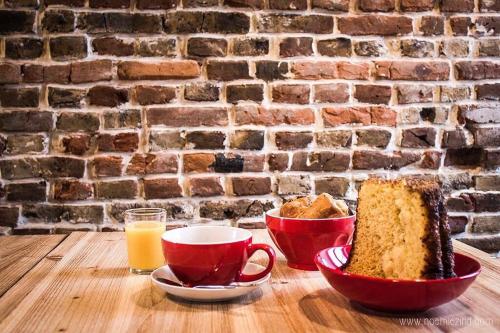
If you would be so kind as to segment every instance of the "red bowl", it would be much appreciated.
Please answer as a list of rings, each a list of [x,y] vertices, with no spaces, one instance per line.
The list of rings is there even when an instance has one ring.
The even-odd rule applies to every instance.
[[[274,243],[286,257],[288,266],[297,269],[316,271],[318,269],[314,261],[315,255],[320,251],[328,247],[345,245],[350,242],[354,229],[355,215],[339,218],[317,219],[307,219],[285,218],[279,216],[279,208],[266,212],[265,218],[268,231]]]
[[[461,295],[470,285],[480,273],[481,265],[475,260],[462,254],[455,253],[455,272],[457,277],[445,279],[425,280],[412,280],[386,279],[347,273],[340,268],[347,260],[351,246],[345,246],[328,248],[323,250],[316,255],[315,260],[317,266],[333,288],[352,301],[356,302],[365,307],[380,311],[399,312],[417,312],[429,309],[451,301]]]

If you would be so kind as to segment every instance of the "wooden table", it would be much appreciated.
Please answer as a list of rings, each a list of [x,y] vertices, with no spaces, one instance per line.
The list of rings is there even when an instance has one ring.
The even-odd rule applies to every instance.
[[[0,332],[218,332],[322,332],[345,331],[380,332],[403,331],[431,331],[492,332],[500,330],[500,310],[499,263],[485,253],[455,241],[455,250],[481,260],[483,270],[473,285],[457,300],[419,315],[390,316],[365,310],[351,303],[331,288],[318,272],[306,272],[288,268],[281,253],[269,284],[238,300],[223,303],[205,304],[187,302],[169,297],[152,285],[149,277],[130,274],[127,268],[126,247],[123,233],[94,233],[76,232],[66,237],[61,235],[39,236],[0,236]],[[255,230],[254,242],[272,243],[265,230]],[[252,261],[264,264],[264,256],[256,255]],[[415,321],[403,323],[408,319]]]

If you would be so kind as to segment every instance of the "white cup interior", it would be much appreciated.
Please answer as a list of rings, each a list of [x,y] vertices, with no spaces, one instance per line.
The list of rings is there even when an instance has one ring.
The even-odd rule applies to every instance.
[[[194,244],[203,245],[220,244],[237,242],[245,240],[251,237],[252,235],[250,231],[244,229],[224,226],[194,226],[192,227],[180,228],[167,231],[162,234],[162,239],[169,242],[183,244]]]

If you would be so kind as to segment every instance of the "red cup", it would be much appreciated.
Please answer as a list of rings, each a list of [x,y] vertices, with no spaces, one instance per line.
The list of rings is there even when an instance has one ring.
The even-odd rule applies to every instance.
[[[315,219],[293,218],[280,217],[279,212],[279,208],[266,211],[265,218],[268,231],[273,241],[287,259],[288,266],[297,269],[314,271],[318,269],[314,261],[315,255],[320,251],[328,247],[345,245],[350,242],[354,229],[355,215],[344,217],[335,218]]]
[[[275,259],[275,252],[268,244],[252,244],[252,234],[247,230],[239,228],[220,226],[196,226],[166,231],[162,236],[163,253],[167,264],[178,279],[184,284],[189,286],[204,285],[227,285],[233,282],[249,282],[258,280],[266,276],[272,269]],[[258,249],[266,252],[269,258],[267,266],[262,272],[250,275],[242,273],[247,261]]]

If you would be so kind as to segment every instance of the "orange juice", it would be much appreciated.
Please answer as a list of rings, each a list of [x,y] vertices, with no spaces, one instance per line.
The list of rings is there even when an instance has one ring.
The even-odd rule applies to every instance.
[[[153,221],[135,221],[130,223],[126,224],[125,229],[127,241],[128,255],[129,265],[132,271],[137,272],[146,272],[151,271],[165,264],[164,263],[161,241],[161,237],[166,227],[165,222]]]

